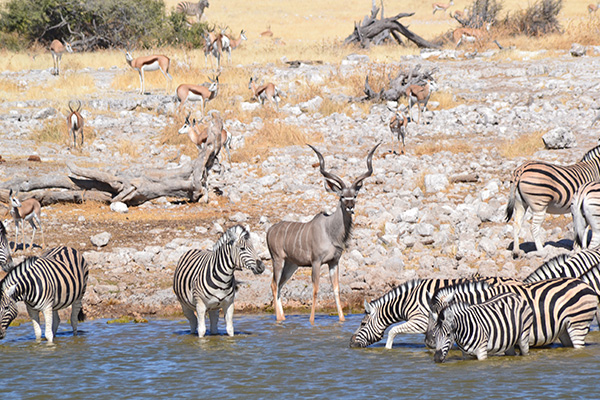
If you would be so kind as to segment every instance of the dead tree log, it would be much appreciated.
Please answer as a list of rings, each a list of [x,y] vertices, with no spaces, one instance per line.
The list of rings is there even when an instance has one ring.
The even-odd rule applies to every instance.
[[[398,19],[412,16],[415,12],[409,13],[400,13],[392,17],[377,19],[376,17],[379,12],[380,8],[373,8],[370,16],[366,16],[361,25],[355,24],[354,32],[345,39],[344,44],[358,43],[363,47],[368,47],[372,44],[378,45],[386,41],[391,37],[401,45],[405,45],[400,36],[402,35],[421,48],[439,48],[439,46],[433,43],[428,41],[412,32],[399,22]]]
[[[401,97],[406,96],[406,90],[408,86],[415,84],[424,85],[427,80],[432,80],[434,72],[437,72],[437,66],[430,69],[421,70],[421,65],[418,64],[407,70],[401,69],[393,79],[390,75],[387,88],[383,88],[378,91],[373,90],[369,83],[369,76],[365,78],[364,96],[360,97],[354,100],[361,101],[371,100],[378,101],[399,101]]]

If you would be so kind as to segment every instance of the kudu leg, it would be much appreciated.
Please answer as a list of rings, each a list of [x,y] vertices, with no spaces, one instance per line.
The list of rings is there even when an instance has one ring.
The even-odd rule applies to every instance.
[[[273,307],[275,311],[276,315],[276,320],[279,321],[285,320],[285,316],[283,310],[280,297],[280,289],[282,285],[281,280],[283,272],[284,265],[284,260],[276,258],[273,258],[273,276],[271,284],[272,294],[273,292]]]
[[[310,321],[311,325],[314,325],[315,313],[319,284],[320,274],[320,269],[321,265],[320,262],[317,264],[313,263],[312,268],[312,272],[313,294],[313,298],[312,302],[311,309]]]
[[[332,286],[338,314],[340,321],[344,323],[345,319],[341,303],[339,292],[339,268],[337,263],[329,265],[329,271],[330,279]]]

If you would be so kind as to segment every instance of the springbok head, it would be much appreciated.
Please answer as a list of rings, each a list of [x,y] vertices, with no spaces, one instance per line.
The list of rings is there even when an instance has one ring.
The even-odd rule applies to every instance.
[[[219,82],[219,75],[217,75],[212,78],[209,77],[209,81],[211,82],[211,86],[210,84],[209,89],[210,92],[214,92],[217,91]]]
[[[247,38],[245,34],[245,30],[242,29],[240,35],[241,40],[247,40]]]
[[[191,113],[188,113],[188,114],[185,119],[183,126],[178,130],[178,134],[187,134],[191,128],[192,129],[196,124],[196,120],[194,118],[191,123],[190,120]]]
[[[70,43],[65,41],[64,43],[65,49],[68,53],[73,53],[73,51],[72,47]]]
[[[321,174],[324,176],[327,191],[333,192],[339,196],[343,208],[347,213],[353,214],[357,195],[362,186],[363,180],[372,175],[372,158],[375,151],[381,143],[377,143],[368,154],[367,159],[367,171],[357,178],[352,185],[348,187],[341,178],[334,174],[325,170],[325,164],[323,156],[321,154],[316,148],[309,144],[308,146],[315,152],[319,160]]]
[[[14,190],[10,189],[9,194],[10,204],[11,202],[11,207],[13,207],[18,208],[22,206],[21,203],[18,198],[19,191],[17,191],[13,196],[13,191]]]
[[[255,274],[260,274],[265,271],[265,266],[258,256],[254,248],[251,240],[250,231],[241,225],[237,225],[230,228],[225,232],[220,240],[215,244],[215,248],[224,244],[230,247],[233,261],[237,270],[244,268],[250,269]]]

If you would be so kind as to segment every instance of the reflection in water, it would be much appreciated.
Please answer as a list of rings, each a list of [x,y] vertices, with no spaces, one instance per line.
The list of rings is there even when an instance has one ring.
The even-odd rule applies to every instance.
[[[80,399],[109,398],[139,399],[158,398],[280,398],[284,397],[355,398],[415,398],[446,397],[501,398],[525,397],[540,398],[595,397],[597,392],[595,383],[600,375],[600,331],[590,332],[585,350],[557,347],[532,350],[528,357],[492,357],[486,361],[463,360],[459,351],[451,351],[447,363],[437,365],[433,361],[433,354],[423,346],[423,335],[405,335],[397,337],[394,350],[385,350],[383,341],[365,349],[349,349],[349,339],[363,315],[351,315],[344,324],[334,316],[320,316],[312,328],[306,315],[290,316],[284,323],[277,323],[273,316],[238,316],[235,321],[236,335],[232,338],[224,334],[200,338],[190,334],[188,326],[177,320],[158,320],[143,324],[106,324],[105,320],[85,322],[81,336],[73,337],[67,324],[62,324],[54,346],[36,342],[30,324],[9,328],[6,339],[0,342],[3,368],[0,377],[0,399],[40,398]]]

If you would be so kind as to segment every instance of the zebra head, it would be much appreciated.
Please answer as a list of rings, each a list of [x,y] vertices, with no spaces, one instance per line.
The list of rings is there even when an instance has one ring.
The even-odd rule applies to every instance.
[[[9,242],[7,238],[7,232],[3,222],[0,220],[0,265],[5,272],[9,272],[14,266],[14,263],[11,256],[10,251],[10,247]]]
[[[0,339],[4,339],[7,329],[10,324],[16,317],[18,313],[16,303],[12,297],[13,292],[14,294],[15,284],[7,288],[6,285],[1,285],[3,286],[2,290],[0,294]]]
[[[266,269],[264,264],[257,255],[251,240],[250,231],[241,225],[237,225],[228,229],[223,236],[231,252],[231,258],[236,269],[240,270],[244,268],[250,269],[255,274],[261,274]]]
[[[385,331],[386,326],[379,316],[379,308],[374,302],[370,303],[365,300],[364,304],[365,310],[365,315],[363,318],[359,327],[352,336],[350,340],[350,348],[363,348],[381,340]]]
[[[448,352],[451,347],[454,340],[454,334],[456,331],[456,323],[455,321],[456,309],[459,304],[455,304],[445,308],[435,317],[435,323],[432,332],[433,337],[435,341],[435,345],[434,362],[439,363],[444,362]]]

